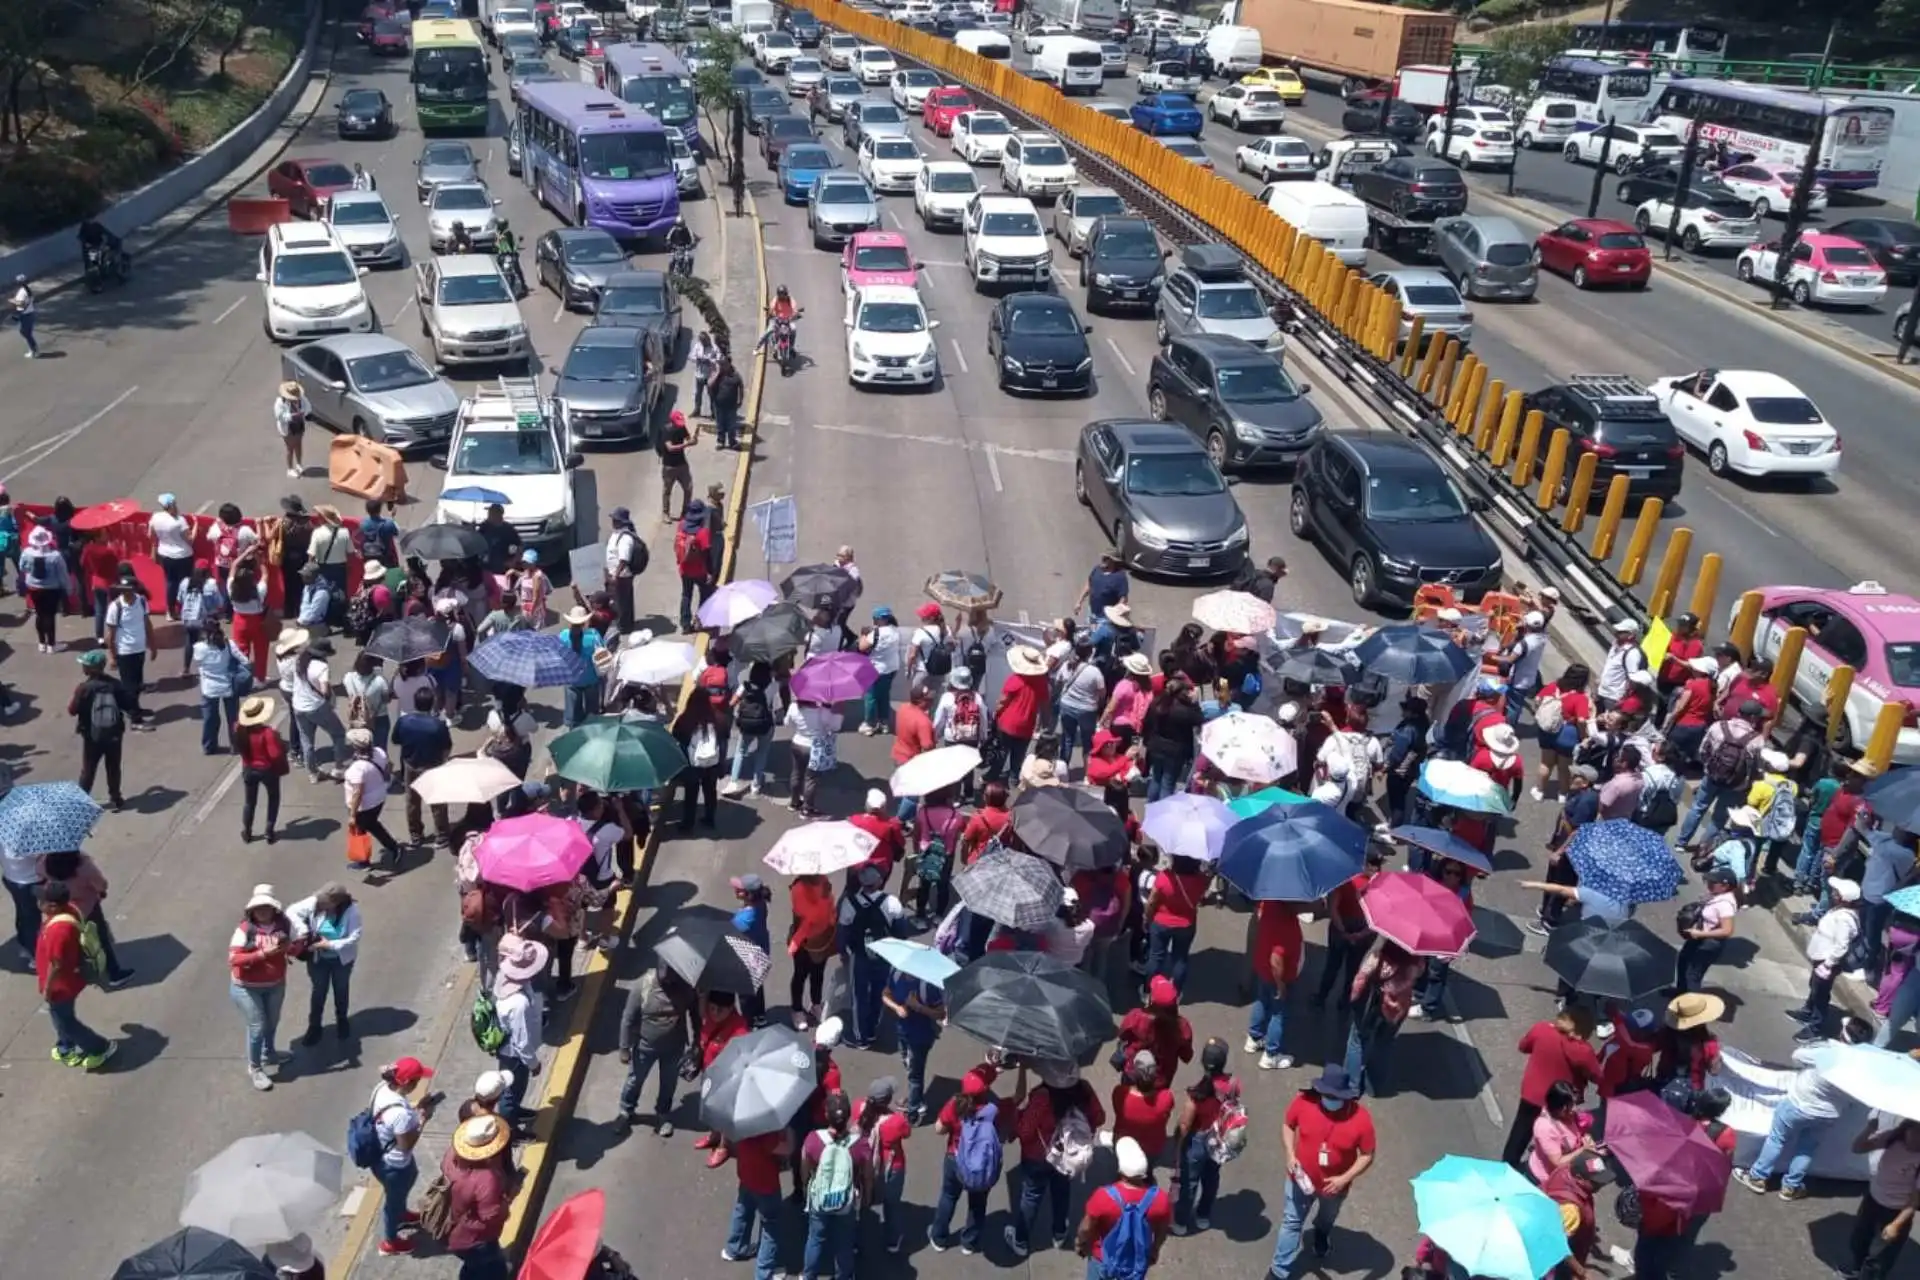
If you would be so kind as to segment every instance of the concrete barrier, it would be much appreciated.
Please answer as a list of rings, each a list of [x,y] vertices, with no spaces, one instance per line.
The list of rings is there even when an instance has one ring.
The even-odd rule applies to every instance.
[[[218,182],[243,162],[278,128],[305,89],[314,66],[327,0],[309,0],[309,15],[303,45],[285,76],[261,107],[202,152],[111,205],[99,215],[99,221],[123,239],[162,218]],[[9,280],[20,274],[36,281],[80,263],[76,227],[67,228],[0,255],[0,279]]]

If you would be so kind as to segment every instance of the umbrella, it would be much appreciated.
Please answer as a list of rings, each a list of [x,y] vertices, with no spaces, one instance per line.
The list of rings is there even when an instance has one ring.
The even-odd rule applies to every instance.
[[[1675,896],[1684,875],[1662,835],[1623,818],[1589,822],[1576,829],[1564,850],[1584,887],[1626,905],[1665,901]]]
[[[804,610],[849,608],[860,593],[860,583],[845,567],[829,564],[816,564],[798,567],[781,585],[782,596]]]
[[[1920,816],[1920,768],[1909,767],[1892,770],[1868,782],[1861,793],[1877,816],[1890,826],[1906,826]]]
[[[1011,826],[1020,844],[1032,853],[1067,871],[1102,870],[1120,865],[1130,844],[1124,822],[1101,797],[1081,788],[1041,787],[1024,790],[1011,806]]]
[[[811,631],[811,623],[796,605],[784,602],[769,608],[735,628],[729,639],[729,650],[736,659],[748,661],[758,660],[772,662],[804,648]]]
[[[471,654],[473,668],[489,680],[517,685],[523,688],[570,688],[596,677],[592,663],[560,635],[530,631],[499,633],[482,642]]]
[[[517,1275],[519,1280],[584,1280],[599,1249],[606,1208],[604,1191],[594,1188],[576,1194],[562,1204],[542,1223],[528,1246]]]
[[[1401,625],[1379,628],[1350,651],[1355,661],[1368,672],[1408,685],[1452,684],[1477,665],[1477,657],[1456,643],[1443,631],[1419,625]]]
[[[456,758],[424,772],[413,779],[410,785],[422,802],[431,805],[483,804],[521,785],[522,780],[500,761],[490,756]]]
[[[1366,830],[1323,803],[1309,800],[1303,803],[1275,805],[1259,815],[1239,821],[1227,833],[1218,867],[1219,873],[1252,900],[1315,901],[1361,871],[1368,837]]]
[[[275,1268],[230,1238],[195,1227],[189,1227],[123,1260],[112,1274],[111,1280],[275,1280]]]
[[[1639,921],[1627,920],[1614,925],[1598,917],[1587,917],[1558,926],[1549,934],[1544,953],[1545,964],[1576,992],[1631,1003],[1662,989],[1672,981],[1678,950]]]
[[[1439,805],[1475,812],[1505,814],[1511,811],[1511,802],[1507,790],[1482,771],[1457,760],[1431,759],[1424,763],[1416,786],[1419,791]]]
[[[731,1040],[706,1070],[700,1093],[700,1122],[733,1142],[783,1129],[810,1100],[817,1085],[817,1067],[811,1036],[782,1025],[772,1025]]]
[[[445,561],[484,557],[488,551],[485,539],[474,527],[461,524],[445,523],[432,523],[405,532],[400,539],[401,550],[408,556],[428,561]]]
[[[1230,777],[1244,781],[1265,784],[1294,773],[1298,766],[1297,744],[1292,734],[1269,717],[1236,711],[1215,718],[1202,728],[1199,741],[1201,754],[1214,766]]]
[[[747,579],[728,583],[719,587],[698,609],[697,616],[702,625],[711,628],[733,628],[758,615],[779,600],[778,589],[765,580]]]
[[[416,615],[383,623],[375,628],[363,649],[365,653],[399,664],[425,659],[444,652],[450,642],[451,634],[447,624],[435,618]]]
[[[933,600],[948,607],[965,610],[997,608],[1002,600],[1002,590],[983,575],[954,570],[946,570],[933,574],[925,583],[925,592]]]
[[[526,892],[571,881],[592,854],[592,844],[578,823],[538,813],[497,821],[484,833],[474,853],[483,879],[497,885]]]
[[[1277,787],[1268,787],[1259,791],[1238,797],[1227,802],[1229,811],[1238,819],[1251,818],[1279,804],[1301,804],[1309,801],[1310,797]]]
[[[946,955],[926,944],[904,939],[883,938],[870,940],[865,944],[869,953],[884,961],[897,971],[919,981],[941,986],[962,967]]]
[[[1345,686],[1361,674],[1349,652],[1331,650],[1314,646],[1302,648],[1291,648],[1284,653],[1276,668],[1277,676],[1311,686]]]
[[[25,858],[53,852],[77,851],[104,810],[77,784],[64,781],[18,785],[0,799],[0,850],[13,857]]]
[[[103,529],[138,515],[141,511],[138,503],[129,498],[121,498],[85,507],[74,514],[69,522],[71,528],[81,531],[94,531]]]
[[[971,911],[1008,927],[1028,931],[1039,931],[1054,919],[1063,898],[1063,888],[1053,868],[1036,857],[999,847],[992,847],[973,863],[953,873],[952,886]]]
[[[679,680],[696,668],[699,659],[694,644],[682,641],[655,639],[647,643],[621,650],[616,661],[615,674],[619,681],[637,685],[658,686]]]
[[[963,744],[952,744],[920,753],[896,769],[889,780],[889,789],[895,797],[921,797],[958,783],[982,763],[982,758],[977,748]]]
[[[1419,1230],[1448,1255],[1461,1273],[1493,1280],[1537,1280],[1570,1254],[1558,1204],[1518,1171],[1502,1162],[1448,1155],[1412,1180]]]
[[[1054,1061],[1078,1060],[1115,1036],[1115,1024],[1103,982],[1042,952],[992,952],[962,968],[945,983],[948,1023],[1007,1053]]]
[[[1143,828],[1144,834],[1170,856],[1183,856],[1206,862],[1217,861],[1228,829],[1238,820],[1225,803],[1212,797],[1188,793],[1177,793],[1146,805]]]
[[[1208,628],[1237,635],[1256,635],[1267,632],[1275,626],[1278,616],[1272,605],[1247,592],[1231,590],[1222,590],[1201,595],[1193,601],[1192,617]]]
[[[860,865],[870,858],[879,842],[872,833],[845,821],[817,821],[787,829],[764,857],[764,863],[778,873],[789,876],[828,875]]]
[[[1657,1092],[1649,1090],[1614,1096],[1608,1103],[1605,1132],[1607,1148],[1625,1170],[1642,1197],[1657,1198],[1686,1217],[1717,1212],[1722,1209],[1733,1162],[1694,1119],[1667,1104]]]
[[[1898,913],[1909,915],[1920,915],[1920,885],[1913,885],[1888,893],[1885,897],[1884,902]]]
[[[1466,949],[1475,934],[1475,925],[1461,896],[1430,877],[1415,872],[1385,872],[1371,879],[1361,897],[1361,911],[1374,931],[1415,956],[1454,958]]]
[[[728,916],[706,912],[682,913],[655,947],[657,958],[698,990],[727,990],[738,996],[750,995],[759,990],[772,964],[768,953],[732,927]]]
[[[1391,829],[1389,833],[1391,838],[1422,849],[1441,857],[1468,865],[1486,874],[1493,873],[1492,863],[1486,854],[1448,831],[1438,828],[1413,825],[1402,825]]]
[[[791,694],[797,699],[830,704],[848,701],[862,695],[878,678],[878,673],[872,661],[866,655],[855,652],[832,652],[817,655],[806,660],[793,675],[790,682]]]
[[[1907,1119],[1920,1120],[1920,1063],[1905,1054],[1867,1045],[1828,1044],[1815,1050],[1820,1070],[1830,1084],[1869,1107]]]
[[[548,745],[558,775],[607,794],[656,789],[664,786],[687,767],[687,757],[677,740],[661,725],[645,722],[630,722],[614,718],[596,718],[560,736]]]
[[[345,1158],[302,1132],[250,1136],[236,1141],[190,1174],[179,1220],[184,1227],[200,1227],[256,1249],[319,1228],[328,1220],[342,1192]]]
[[[496,490],[477,485],[467,485],[445,490],[439,495],[440,501],[453,501],[470,502],[491,505],[498,504],[504,506],[511,501],[509,495]]]

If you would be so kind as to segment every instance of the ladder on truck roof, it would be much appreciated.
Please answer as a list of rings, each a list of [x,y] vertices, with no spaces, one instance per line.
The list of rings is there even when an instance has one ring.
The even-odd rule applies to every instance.
[[[498,378],[494,387],[481,386],[476,388],[472,397],[476,408],[490,417],[510,417],[523,425],[545,421],[548,415],[548,401],[541,395],[536,379],[529,377],[503,377]]]

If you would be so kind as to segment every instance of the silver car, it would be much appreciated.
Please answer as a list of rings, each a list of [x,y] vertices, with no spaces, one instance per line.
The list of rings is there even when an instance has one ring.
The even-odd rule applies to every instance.
[[[823,80],[819,89],[809,95],[809,112],[815,118],[823,117],[836,123],[844,119],[846,109],[851,103],[859,101],[864,97],[865,90],[857,78],[843,75],[830,75]]]
[[[1209,243],[1186,247],[1182,252],[1180,267],[1168,273],[1155,305],[1157,341],[1164,347],[1175,333],[1202,333],[1237,337],[1276,353],[1283,349],[1283,337],[1262,294],[1241,273],[1239,254],[1225,246]]]
[[[384,266],[400,266],[405,261],[405,250],[396,224],[382,197],[375,191],[350,190],[338,192],[328,198],[320,218],[331,227],[357,264]]]
[[[830,171],[816,179],[810,191],[807,207],[807,220],[815,248],[836,247],[843,244],[857,232],[880,228],[881,218],[878,202],[868,182],[856,175]]]
[[[416,163],[416,190],[418,199],[423,203],[427,202],[435,189],[444,184],[480,182],[479,165],[470,146],[462,141],[432,141],[424,147]]]
[[[826,73],[824,64],[819,58],[810,56],[793,59],[787,66],[786,83],[789,96],[799,98],[807,97],[816,85],[822,82]]]
[[[1369,282],[1398,297],[1402,305],[1400,342],[1409,341],[1414,316],[1423,317],[1423,332],[1427,337],[1438,334],[1454,336],[1463,345],[1471,340],[1473,325],[1473,315],[1466,301],[1445,273],[1435,268],[1399,268],[1369,276]]]
[[[1077,257],[1084,251],[1087,235],[1095,219],[1104,215],[1121,215],[1127,212],[1124,200],[1111,188],[1089,184],[1082,184],[1065,191],[1056,202],[1052,214],[1052,234],[1066,246],[1070,256]]]
[[[1533,244],[1510,219],[1497,216],[1469,215],[1442,219],[1435,224],[1434,247],[1445,271],[1456,281],[1468,299],[1493,298],[1528,300],[1535,295],[1539,282]]]
[[[446,251],[452,243],[455,223],[463,225],[475,248],[491,248],[497,237],[497,208],[500,202],[493,197],[485,185],[477,182],[461,182],[436,187],[428,201],[427,214],[430,248],[435,252]]]
[[[444,366],[463,363],[530,362],[533,353],[525,320],[493,256],[475,253],[432,258],[416,266],[416,297],[422,325],[437,364]]]
[[[336,429],[368,437],[404,451],[445,444],[460,406],[460,393],[444,379],[436,376],[407,344],[385,334],[351,334],[324,338],[292,348],[281,355],[282,379],[299,383],[317,420]]]

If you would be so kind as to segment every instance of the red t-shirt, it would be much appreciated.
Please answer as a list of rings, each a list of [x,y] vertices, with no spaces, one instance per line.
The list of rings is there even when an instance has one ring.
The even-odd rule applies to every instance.
[[[780,1145],[788,1137],[785,1129],[733,1142],[729,1145],[735,1161],[739,1186],[758,1195],[778,1195],[781,1190],[781,1175],[786,1166],[785,1160],[775,1154]]]
[[[69,912],[63,912],[45,921],[39,933],[35,950],[35,966],[40,990],[49,1003],[74,1001],[87,985],[80,942],[79,920]],[[58,972],[49,982],[49,974],[57,964]]]
[[[807,1112],[816,1128],[826,1126],[825,1105],[827,1097],[842,1088],[842,1074],[839,1065],[829,1057],[823,1077],[810,1098]]]
[[[721,1018],[703,1023],[700,1034],[703,1067],[710,1067],[731,1040],[745,1034],[748,1029],[746,1022],[737,1010],[730,1010]]]
[[[1028,676],[1010,675],[1003,685],[994,718],[995,725],[1008,736],[1019,739],[1030,739],[1033,735],[1046,700],[1047,683],[1044,675]]]
[[[1703,675],[1696,675],[1686,680],[1683,686],[1687,699],[1687,704],[1675,721],[1676,726],[1690,726],[1703,727],[1710,723],[1713,715],[1713,678]]]
[[[117,579],[120,560],[119,554],[104,541],[90,540],[82,546],[79,556],[79,565],[86,586],[89,590],[107,586]]]
[[[946,1154],[953,1154],[957,1151],[961,1128],[956,1106],[956,1099],[949,1099],[939,1111],[937,1121],[946,1131]],[[981,1102],[981,1106],[991,1103],[997,1107],[996,1124],[1003,1136],[1010,1130],[1005,1105],[990,1092]]]
[[[1700,1127],[1720,1150],[1731,1157],[1735,1154],[1739,1135],[1729,1126],[1722,1123],[1717,1134],[1713,1130],[1711,1121],[1699,1121]]]
[[[874,852],[863,866],[872,866],[881,871],[883,885],[894,867],[904,856],[906,840],[903,824],[895,817],[863,812],[848,819],[851,825],[874,836],[878,842]]]
[[[1303,936],[1297,913],[1297,904],[1277,901],[1264,901],[1259,904],[1255,937],[1251,959],[1255,981],[1264,983],[1270,979],[1272,971],[1272,958],[1276,952],[1281,953],[1285,982],[1292,983],[1298,976],[1303,949]]]
[[[1499,763],[1491,751],[1482,746],[1474,750],[1468,765],[1485,773],[1500,786],[1510,791],[1524,777],[1524,769],[1518,756],[1507,757],[1504,764]]]
[[[1351,1169],[1361,1155],[1374,1153],[1376,1140],[1374,1125],[1368,1111],[1357,1103],[1350,1104],[1339,1113],[1330,1113],[1322,1105],[1317,1095],[1303,1092],[1292,1101],[1285,1114],[1284,1124],[1295,1131],[1297,1160],[1317,1192],[1325,1187],[1328,1180]]]
[[[1015,1132],[1020,1145],[1020,1159],[1027,1161],[1041,1161],[1045,1159],[1059,1121],[1054,1109],[1051,1090],[1043,1085],[1032,1093],[1018,1115]],[[1097,1131],[1106,1124],[1106,1114],[1094,1089],[1083,1081],[1076,1090],[1077,1100],[1068,1104],[1081,1110],[1090,1127]]]
[[[1641,1231],[1649,1237],[1674,1237],[1683,1235],[1690,1222],[1689,1216],[1660,1199],[1642,1194],[1640,1200],[1642,1215]]]
[[[1719,717],[1724,719],[1736,717],[1740,705],[1749,700],[1757,701],[1766,708],[1769,720],[1777,714],[1779,707],[1779,699],[1770,682],[1756,682],[1743,673],[1735,677],[1719,706]]]
[[[1116,1144],[1123,1138],[1132,1137],[1151,1160],[1164,1150],[1175,1101],[1174,1093],[1170,1088],[1162,1087],[1150,1097],[1144,1096],[1133,1086],[1123,1082],[1115,1087],[1112,1096],[1113,1116],[1112,1131]]]
[[[991,840],[1003,834],[1011,822],[1010,811],[983,807],[969,819],[962,833],[961,846],[965,854],[964,865],[971,865]]]
[[[1135,1054],[1144,1047],[1154,1054],[1162,1084],[1170,1084],[1179,1064],[1193,1060],[1192,1027],[1183,1016],[1168,1020],[1156,1019],[1147,1008],[1136,1008],[1125,1014],[1118,1031],[1118,1039],[1124,1055],[1123,1066],[1130,1065]]]
[[[1207,891],[1209,880],[1208,876],[1198,873],[1179,875],[1164,870],[1157,873],[1153,882],[1153,889],[1160,901],[1150,922],[1169,928],[1186,928],[1196,925],[1198,909]]]
[[[1103,1259],[1104,1240],[1121,1218],[1123,1205],[1136,1203],[1151,1194],[1153,1198],[1144,1212],[1150,1228],[1162,1235],[1171,1229],[1173,1214],[1173,1197],[1167,1190],[1154,1186],[1141,1186],[1122,1181],[1092,1191],[1088,1199],[1085,1212],[1091,1227],[1091,1256],[1097,1260]]]
[[[1554,1022],[1542,1021],[1535,1024],[1524,1033],[1518,1044],[1519,1051],[1528,1056],[1521,1087],[1521,1098],[1525,1102],[1544,1107],[1548,1089],[1554,1082],[1565,1082],[1580,1092],[1601,1074],[1600,1065],[1592,1049],[1586,1042],[1562,1034]]]
[[[1842,790],[1834,794],[1822,816],[1817,839],[1822,849],[1831,848],[1839,843],[1857,814],[1863,800],[1862,795]]]
[[[893,1111],[880,1120],[873,1133],[877,1170],[883,1173],[904,1170],[906,1162],[904,1145],[913,1132],[911,1122],[903,1112]]]
[[[1333,918],[1350,925],[1364,926],[1365,920],[1360,904],[1360,897],[1370,883],[1372,876],[1364,872],[1354,876],[1333,890],[1330,896],[1330,913]]]
[[[1238,1097],[1241,1091],[1238,1080],[1229,1073],[1213,1077],[1214,1092],[1212,1097],[1195,1100],[1193,1116],[1190,1133],[1205,1133],[1213,1127],[1226,1100]]]
[[[1583,691],[1561,691],[1556,683],[1545,687],[1541,692],[1541,698],[1557,696],[1560,700],[1564,721],[1572,723],[1578,723],[1584,732],[1585,725],[1592,718],[1592,705],[1589,695]]]
[[[935,745],[931,717],[925,710],[909,702],[894,706],[895,736],[891,757],[896,764],[903,764],[921,753],[932,749]]]
[[[1681,683],[1686,680],[1690,669],[1687,665],[1691,660],[1704,655],[1704,642],[1699,636],[1689,637],[1674,637],[1670,639],[1658,673],[1658,678],[1663,682],[1670,685]]]

